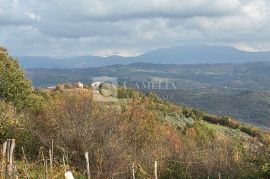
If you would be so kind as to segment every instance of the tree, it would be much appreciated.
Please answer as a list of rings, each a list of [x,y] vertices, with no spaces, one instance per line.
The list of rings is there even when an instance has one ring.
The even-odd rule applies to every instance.
[[[13,104],[16,108],[20,110],[26,107],[36,107],[40,106],[41,97],[34,94],[32,88],[31,82],[25,79],[25,75],[24,71],[20,66],[17,60],[10,56],[5,48],[1,47],[0,48],[0,100],[13,103]]]

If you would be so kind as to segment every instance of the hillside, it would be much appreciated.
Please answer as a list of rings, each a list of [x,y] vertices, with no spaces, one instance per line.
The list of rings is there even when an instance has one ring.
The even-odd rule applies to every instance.
[[[126,178],[131,175],[129,167],[134,161],[138,166],[136,174],[137,178],[151,177],[152,165],[156,159],[159,163],[160,178],[181,177],[217,176],[221,172],[221,176],[230,178],[239,177],[257,176],[266,175],[257,166],[265,165],[263,160],[257,164],[249,162],[249,157],[260,158],[262,154],[254,151],[263,152],[264,145],[268,144],[270,138],[269,134],[255,127],[242,124],[231,118],[214,116],[197,110],[176,105],[163,100],[151,93],[144,95],[138,91],[119,87],[117,101],[100,102],[93,98],[95,93],[92,88],[76,89],[62,87],[55,90],[45,90],[48,101],[42,113],[36,116],[30,123],[33,131],[37,131],[37,137],[45,145],[49,146],[52,139],[59,148],[70,152],[70,162],[74,164],[78,162],[83,163],[79,156],[86,150],[91,152],[91,170],[93,176],[109,177],[120,171],[124,172],[116,177],[121,178]],[[228,163],[219,163],[225,159]],[[247,171],[259,170],[255,173]],[[100,90],[100,95],[104,95]]]
[[[136,63],[128,65],[116,65],[96,68],[66,69],[46,69],[42,68],[26,69],[28,76],[32,79],[35,86],[45,86],[54,85],[63,81],[67,82],[70,80],[80,80],[86,83],[90,81],[91,77],[106,76],[116,77],[121,80],[140,81],[147,81],[160,78],[169,81],[175,81],[178,88],[185,88],[200,89],[204,87],[215,87],[235,89],[254,90],[270,90],[269,75],[270,62],[260,62],[258,63],[230,64],[220,64],[178,65],[152,64],[146,63]]]
[[[24,68],[80,68],[95,67],[99,67],[118,64],[127,64],[145,62],[143,63],[164,64],[207,64],[230,63],[244,63],[251,62],[270,61],[270,52],[248,52],[236,49],[232,47],[226,46],[218,46],[196,45],[188,45],[186,46],[180,46],[168,48],[164,48],[151,51],[138,56],[132,57],[111,56],[107,57],[89,56],[83,56],[64,58],[59,58],[36,56],[24,56],[18,57],[21,64]]]
[[[0,0],[0,179],[270,179],[270,0],[40,0]]]
[[[13,154],[14,145],[9,142],[16,143],[15,155],[6,159],[5,152],[0,156],[3,161],[0,165],[8,176],[17,176],[21,178],[62,178],[65,171],[71,171],[76,178],[85,178],[85,154],[90,162],[89,167],[92,178],[128,178],[132,176],[140,179],[157,177],[162,179],[171,178],[215,178],[219,176],[226,178],[265,178],[270,176],[269,155],[270,134],[267,132],[253,126],[244,124],[228,116],[221,117],[183,106],[177,105],[162,99],[153,93],[144,94],[136,90],[106,82],[102,82],[97,85],[86,85],[67,83],[62,83],[51,89],[33,89],[30,82],[25,79],[24,72],[20,67],[15,59],[8,55],[6,49],[0,49],[0,76],[0,105],[0,140],[8,156]],[[154,165],[156,171],[154,175]]]
[[[151,90],[160,96],[165,98],[168,97],[170,101],[177,103],[186,105],[190,107],[195,107],[204,111],[206,111],[212,114],[221,115],[229,115],[239,119],[244,122],[260,126],[261,127],[270,127],[270,122],[269,117],[270,113],[269,109],[270,105],[270,91],[249,91],[251,90],[238,91],[216,92],[193,92],[186,90]]]
[[[27,111],[19,114],[13,111],[13,107],[2,102],[0,105],[5,113],[0,115],[2,129],[1,140],[8,138],[14,138],[18,141],[17,148],[23,147],[26,152],[22,154],[22,158],[17,157],[15,163],[18,167],[19,175],[31,178],[42,177],[46,173],[42,161],[36,154],[52,148],[51,141],[54,141],[54,167],[49,174],[60,177],[65,169],[72,170],[75,175],[83,177],[84,160],[82,155],[85,151],[89,151],[90,155],[92,177],[106,178],[112,176],[116,178],[127,178],[131,176],[131,164],[135,163],[136,178],[152,178],[153,162],[158,160],[159,170],[159,178],[204,177],[215,177],[219,175],[230,178],[241,177],[259,177],[268,176],[268,168],[264,167],[268,161],[266,157],[268,152],[265,148],[270,141],[270,135],[260,129],[240,123],[231,118],[214,116],[194,109],[176,105],[161,99],[152,93],[145,95],[135,90],[118,87],[117,100],[97,101],[93,94],[103,95],[102,89],[98,94],[91,87],[82,89],[60,86],[55,90],[44,90],[39,93],[46,99],[43,107],[37,114]],[[69,166],[61,165],[62,153]],[[26,155],[30,156],[27,161]]]
[[[153,64],[139,63],[128,65],[115,65],[106,67],[94,68],[72,69],[27,69],[29,78],[33,80],[33,84],[38,87],[52,86],[58,83],[65,82],[74,82],[79,80],[86,84],[90,84],[93,77],[104,76],[116,77],[119,84],[124,84],[130,87],[140,90],[144,92],[153,91],[161,97],[179,104],[183,104],[192,107],[199,108],[212,114],[223,115],[229,115],[238,119],[244,122],[255,124],[262,127],[270,127],[269,121],[270,89],[270,76],[269,72],[270,64],[267,62],[261,62],[259,63],[233,64],[193,65],[171,65]],[[154,90],[144,86],[150,82],[161,83],[163,89]],[[175,86],[167,90],[163,88],[168,83]]]

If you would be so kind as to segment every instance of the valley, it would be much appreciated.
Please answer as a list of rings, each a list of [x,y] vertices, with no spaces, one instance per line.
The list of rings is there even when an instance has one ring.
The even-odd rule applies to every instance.
[[[43,87],[52,86],[64,82],[74,82],[79,80],[86,84],[90,84],[93,77],[106,76],[117,78],[119,85],[130,87],[145,92],[153,91],[161,97],[173,102],[201,109],[213,114],[222,115],[228,115],[241,120],[241,121],[266,127],[270,127],[270,70],[270,62],[252,62],[254,63],[234,64],[222,64],[172,65],[160,64],[138,63],[127,65],[116,65],[103,67],[93,68],[61,69],[27,69],[27,77],[33,81],[34,86],[39,87]]]

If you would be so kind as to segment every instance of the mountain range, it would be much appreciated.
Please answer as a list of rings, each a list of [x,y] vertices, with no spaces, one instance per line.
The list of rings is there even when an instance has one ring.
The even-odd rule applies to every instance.
[[[197,45],[188,45],[184,46],[180,46],[169,48],[163,48],[151,51],[138,56],[133,57],[111,56],[107,57],[91,56],[81,56],[65,58],[57,58],[42,56],[22,56],[18,57],[19,61],[24,68],[80,68],[95,67],[99,67],[118,64],[127,64],[143,62],[147,63],[160,64],[208,64],[231,63],[244,63],[249,62],[270,61],[270,52],[249,52],[237,49],[233,47],[227,46],[219,46]]]

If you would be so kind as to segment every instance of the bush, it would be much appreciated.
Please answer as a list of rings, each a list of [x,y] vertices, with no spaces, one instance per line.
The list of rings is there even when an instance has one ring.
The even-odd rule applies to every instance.
[[[255,128],[250,126],[245,125],[241,125],[240,128],[241,131],[248,134],[249,135],[253,137],[254,137],[258,136],[259,132],[258,129]]]
[[[171,179],[176,178],[174,179],[178,178],[180,179],[181,178],[190,178],[190,176],[187,169],[187,165],[183,163],[175,162],[169,162],[165,165],[167,165],[167,167],[165,171],[161,174],[160,179]]]
[[[218,124],[221,122],[219,117],[215,115],[205,115],[203,116],[203,120],[204,120],[211,123]]]
[[[134,162],[139,164],[148,171],[151,171],[153,160],[165,157],[170,154],[167,148],[174,144],[168,143],[166,134],[170,128],[163,128],[156,118],[153,112],[148,110],[142,101],[134,100],[129,100],[122,103],[96,102],[92,101],[92,90],[65,90],[61,93],[53,93],[41,113],[31,119],[32,130],[45,146],[49,146],[52,139],[57,146],[60,155],[64,150],[69,153],[70,159],[80,168],[84,166],[84,159],[83,155],[86,150],[90,153],[91,168],[93,176],[102,178],[106,178],[110,176],[118,170],[126,170],[126,166]]]
[[[1,48],[0,49],[0,100],[3,100],[7,102],[11,102],[18,110],[21,110],[25,108],[32,108],[35,110],[39,110],[36,108],[40,107],[41,101],[41,97],[37,96],[33,92],[31,84],[28,80],[25,80],[25,75],[23,70],[20,66],[17,60],[10,56],[9,55],[5,49]]]
[[[19,154],[23,151],[19,150],[22,148],[20,147],[24,147],[26,152],[30,154],[36,154],[38,145],[38,143],[36,139],[31,133],[31,131],[28,131],[26,127],[25,126],[25,116],[21,113],[16,112],[16,108],[10,104],[0,100],[0,112],[1,110],[0,117],[0,142],[1,144],[7,140],[8,139],[15,139],[16,141],[17,148],[20,149],[15,153]]]

